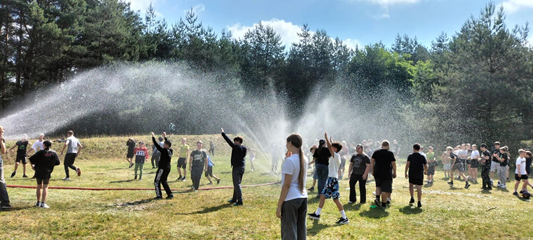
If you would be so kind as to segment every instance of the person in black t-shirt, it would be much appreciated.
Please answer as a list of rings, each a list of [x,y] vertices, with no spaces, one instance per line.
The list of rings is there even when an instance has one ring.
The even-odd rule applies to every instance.
[[[492,162],[491,159],[491,154],[488,150],[488,149],[487,145],[483,143],[482,145],[481,143],[481,152],[480,162],[482,166],[482,174],[481,172],[482,177],[482,181],[483,185],[482,189],[485,190],[492,190],[492,183],[491,183],[489,174],[491,167]]]
[[[405,169],[405,177],[409,179],[409,188],[411,199],[409,203],[413,205],[415,201],[414,198],[414,186],[415,184],[417,189],[418,207],[421,207],[422,188],[424,176],[427,172],[428,167],[426,157],[420,154],[420,144],[416,143],[413,147],[413,153],[410,155],[408,157]]]
[[[190,155],[189,166],[189,171],[191,172],[192,188],[193,191],[198,191],[202,174],[202,173],[208,169],[208,164],[207,153],[202,149],[203,145],[203,141],[198,141],[197,144],[197,149],[193,151]]]
[[[126,145],[127,145],[128,148],[127,153],[127,160],[129,163],[129,168],[133,168],[131,167],[135,164],[133,164],[134,150],[136,146],[136,142],[131,138],[129,138]]]
[[[39,151],[30,157],[30,161],[35,169],[35,173],[37,184],[36,197],[37,195],[37,203],[34,207],[49,208],[49,206],[45,203],[48,192],[48,186],[54,167],[60,164],[59,158],[56,152],[50,149],[52,144],[49,140],[43,141],[44,149]]]
[[[316,150],[314,155],[312,156],[317,159],[316,160],[316,173],[317,177],[318,193],[317,198],[320,198],[320,194],[323,190],[325,186],[328,176],[329,168],[328,170],[329,162],[329,157],[331,157],[331,153],[325,145],[322,145],[322,147],[320,147]]]
[[[359,181],[360,203],[362,204],[366,203],[366,183],[368,175],[370,168],[370,158],[363,151],[363,145],[357,145],[356,148],[357,153],[352,156],[350,161],[349,170],[349,182],[350,190],[349,203],[351,204],[356,202],[356,195],[355,186]]]
[[[492,160],[490,172],[491,185],[495,185],[493,183],[494,176],[497,171],[498,170],[500,165],[499,161],[495,158],[493,156]],[[497,141],[494,144],[495,149],[492,150],[492,152],[491,156],[495,154],[499,154],[500,153],[501,143]],[[501,183],[497,184],[500,185],[500,184]]]
[[[371,166],[373,166],[373,175],[375,179],[376,187],[376,197],[375,204],[380,207],[387,208],[387,199],[389,198],[392,191],[392,179],[396,177],[396,160],[393,153],[389,149],[390,144],[386,139],[381,143],[382,149],[375,151],[372,156],[371,162]],[[391,165],[393,170],[391,173]]]
[[[14,171],[10,177],[14,177],[16,174],[18,166],[21,162],[23,165],[23,178],[27,178],[26,171],[26,166],[27,162],[26,158],[27,154],[27,147],[30,143],[26,140],[26,135],[24,135],[22,139],[16,142],[16,143],[10,150],[9,148],[9,152],[16,148],[17,148],[16,162]]]
[[[493,158],[497,159],[500,164],[498,170],[498,174],[499,180],[498,187],[504,189],[506,189],[506,185],[508,168],[509,161],[508,148],[506,147],[501,147],[499,153],[495,153],[493,154]]]

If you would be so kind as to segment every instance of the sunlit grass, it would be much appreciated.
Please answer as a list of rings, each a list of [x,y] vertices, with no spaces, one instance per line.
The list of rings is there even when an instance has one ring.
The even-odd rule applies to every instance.
[[[279,194],[279,185],[243,189],[245,206],[234,208],[225,202],[232,196],[232,189],[193,192],[177,191],[173,200],[153,201],[154,191],[105,191],[51,190],[47,202],[52,208],[45,210],[31,207],[35,204],[35,191],[31,189],[8,188],[14,209],[0,212],[0,239],[157,239],[280,239],[279,221],[275,216],[276,205]],[[524,239],[533,238],[533,234],[527,225],[531,220],[531,202],[519,199],[511,195],[512,191],[494,190],[490,192],[481,192],[479,184],[473,184],[469,190],[462,188],[464,182],[456,181],[456,188],[451,189],[442,178],[443,173],[438,170],[435,185],[424,188],[423,207],[419,209],[408,205],[409,197],[406,178],[395,179],[392,207],[386,211],[370,208],[371,204],[359,205],[348,205],[348,184],[346,180],[341,181],[341,197],[351,224],[344,226],[335,226],[339,214],[333,202],[327,201],[320,222],[308,221],[308,239]],[[153,188],[154,171],[149,163],[145,163],[145,174],[142,181],[133,181],[133,169],[128,169],[125,159],[125,138],[120,138],[81,139],[86,148],[75,164],[84,170],[81,177],[74,176],[70,182],[61,181],[64,176],[62,164],[54,170],[51,186],[107,187],[120,188],[130,187]],[[279,181],[279,177],[268,174],[270,160],[259,157],[256,161],[256,171],[244,173],[244,185]],[[218,139],[218,150],[223,156],[214,157],[215,164],[214,173],[223,179],[219,186],[232,186],[229,159],[229,149]],[[14,166],[9,162],[5,167],[8,185],[35,185],[34,180],[22,179],[20,173],[14,178],[8,177]],[[171,187],[177,189],[186,189],[191,185],[190,178],[183,182],[174,182],[178,176],[174,158],[173,168],[169,178]],[[310,193],[309,212],[314,211],[319,203]],[[205,143],[214,136],[189,137],[189,144],[201,138]],[[371,181],[368,186],[367,202],[371,202],[374,185]],[[201,188],[208,187],[206,178],[202,178]],[[312,179],[307,181],[310,188]],[[403,164],[399,172],[403,173]]]

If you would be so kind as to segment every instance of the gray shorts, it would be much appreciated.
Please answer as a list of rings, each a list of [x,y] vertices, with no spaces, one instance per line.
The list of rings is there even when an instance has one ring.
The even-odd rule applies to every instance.
[[[451,164],[443,164],[443,170],[451,170]]]
[[[492,161],[491,160],[491,165],[490,172],[496,172],[497,170],[498,169],[499,169],[500,164],[496,162]]]
[[[464,164],[461,162],[457,162],[453,165],[453,169],[451,170],[458,170],[460,172],[465,172]]]

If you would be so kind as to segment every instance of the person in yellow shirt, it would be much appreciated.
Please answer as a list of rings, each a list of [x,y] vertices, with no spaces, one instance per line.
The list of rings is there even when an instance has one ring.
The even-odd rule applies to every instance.
[[[187,158],[189,155],[189,147],[186,143],[187,139],[186,138],[182,138],[181,144],[178,154],[178,161],[177,166],[179,175],[179,179],[178,177],[177,181],[185,181],[186,177],[186,173],[187,173],[186,169],[187,163]],[[183,178],[182,175],[182,168],[183,170]]]

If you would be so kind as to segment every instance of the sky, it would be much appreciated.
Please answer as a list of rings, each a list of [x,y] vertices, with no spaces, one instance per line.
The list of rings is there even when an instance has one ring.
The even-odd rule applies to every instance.
[[[392,45],[397,34],[402,35],[406,34],[412,38],[416,37],[421,44],[430,47],[435,38],[443,32],[451,36],[456,33],[470,16],[478,17],[481,11],[490,0],[123,0],[131,2],[131,7],[135,10],[139,10],[142,16],[151,2],[160,20],[164,18],[170,24],[178,22],[180,18],[184,18],[185,12],[192,9],[199,16],[199,20],[206,26],[212,27],[219,34],[223,29],[230,30],[235,38],[242,38],[244,33],[260,22],[272,26],[281,37],[284,44],[288,46],[293,42],[298,42],[297,34],[306,22],[313,32],[320,29],[325,30],[332,38],[339,37],[350,47],[360,46],[382,42],[388,47]],[[528,22],[533,22],[533,0],[494,0],[497,6],[503,6],[506,13],[506,24],[510,29],[517,25],[523,26]],[[528,39],[533,43],[533,31]]]

